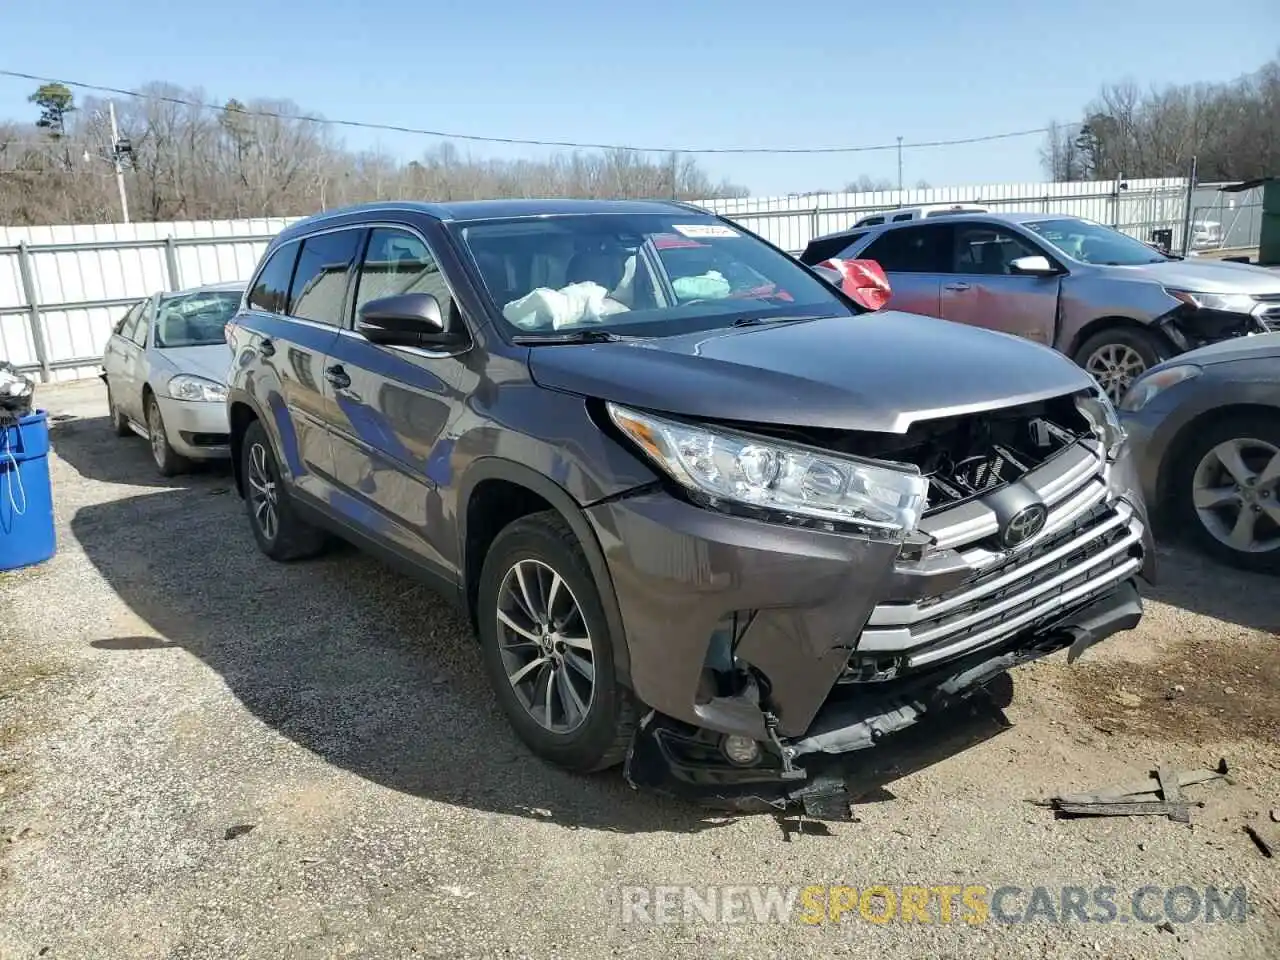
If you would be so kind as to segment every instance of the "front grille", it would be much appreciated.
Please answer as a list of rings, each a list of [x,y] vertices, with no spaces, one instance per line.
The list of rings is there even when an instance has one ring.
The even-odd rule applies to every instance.
[[[873,611],[857,643],[855,657],[898,657],[906,669],[940,661],[1036,627],[1099,595],[1135,574],[1142,566],[1143,525],[1127,502],[1108,500],[1106,466],[1096,451],[1081,445],[1059,462],[1028,474],[1024,481],[1051,510],[1044,530],[1024,547],[1006,552],[993,542],[998,525],[994,514],[979,501],[940,516],[934,540],[946,540],[944,549],[955,550],[974,572],[950,591],[912,603],[881,603]]]

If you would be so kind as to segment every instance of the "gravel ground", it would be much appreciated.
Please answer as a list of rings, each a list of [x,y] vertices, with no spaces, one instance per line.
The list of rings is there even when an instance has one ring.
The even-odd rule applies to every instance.
[[[53,465],[60,551],[50,563],[0,579],[0,957],[603,957],[1134,957],[1280,957],[1280,860],[1266,859],[1242,829],[1280,806],[1280,604],[1275,580],[1241,575],[1169,548],[1141,629],[1106,643],[1070,668],[1060,656],[1015,673],[1008,715],[1014,726],[963,751],[952,746],[879,777],[850,824],[813,825],[797,836],[768,816],[729,818],[631,791],[616,771],[587,779],[563,774],[531,758],[507,729],[486,686],[467,627],[429,592],[349,548],[304,565],[276,566],[259,557],[225,470],[160,482],[142,440],[111,437],[97,383],[50,388],[42,400],[55,416]],[[620,886],[627,885],[980,885],[1117,887],[1120,901],[1141,886],[1246,887],[1250,913],[1243,923],[1021,923],[869,922],[855,910],[841,923],[622,923]],[[1056,820],[1025,798],[1131,780],[1165,760],[1183,768],[1208,765],[1227,757],[1234,780],[1192,787],[1193,826],[1151,818]]]

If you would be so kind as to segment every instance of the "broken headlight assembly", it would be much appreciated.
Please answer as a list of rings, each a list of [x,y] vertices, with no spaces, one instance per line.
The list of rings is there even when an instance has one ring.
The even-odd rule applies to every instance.
[[[813,520],[851,526],[880,539],[898,542],[914,531],[926,506],[928,482],[917,467],[874,462],[704,425],[679,422],[610,403],[606,405],[611,421],[659,468],[694,497],[713,507],[755,510],[776,521]]]
[[[1229,313],[1248,314],[1252,312],[1258,303],[1248,294],[1199,292],[1165,287],[1166,292],[1174,298],[1197,309],[1210,310]]]
[[[1078,397],[1076,403],[1081,414],[1088,421],[1092,434],[1102,445],[1108,460],[1114,460],[1118,458],[1127,440],[1127,435],[1121,424],[1115,407],[1107,394],[1100,389],[1095,389],[1088,394]]]
[[[1165,368],[1142,376],[1134,382],[1122,400],[1120,408],[1129,413],[1137,413],[1144,408],[1162,392],[1182,382],[1199,376],[1203,369],[1196,364],[1182,364]]]

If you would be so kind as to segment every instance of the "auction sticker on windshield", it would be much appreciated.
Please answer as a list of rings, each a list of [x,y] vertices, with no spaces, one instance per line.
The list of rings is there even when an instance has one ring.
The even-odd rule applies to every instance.
[[[719,238],[729,238],[741,236],[737,231],[730,227],[718,224],[673,224],[673,229],[686,237],[694,239]]]

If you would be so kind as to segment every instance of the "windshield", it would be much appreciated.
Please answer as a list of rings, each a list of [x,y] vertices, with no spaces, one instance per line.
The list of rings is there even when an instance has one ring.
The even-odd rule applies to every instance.
[[[1097,265],[1130,266],[1162,262],[1170,259],[1143,243],[1104,225],[1080,219],[1068,218],[1024,223],[1025,227],[1037,234],[1068,257],[1084,263]]]
[[[201,291],[162,298],[158,306],[155,327],[155,345],[159,348],[173,348],[212,345],[226,342],[224,328],[239,307],[242,293],[236,290]]]
[[[600,326],[622,335],[665,336],[744,321],[852,314],[851,309],[826,285],[791,258],[714,218],[674,211],[669,215],[639,214],[568,216],[465,224],[461,234],[474,259],[493,304],[517,333],[528,335]]]

